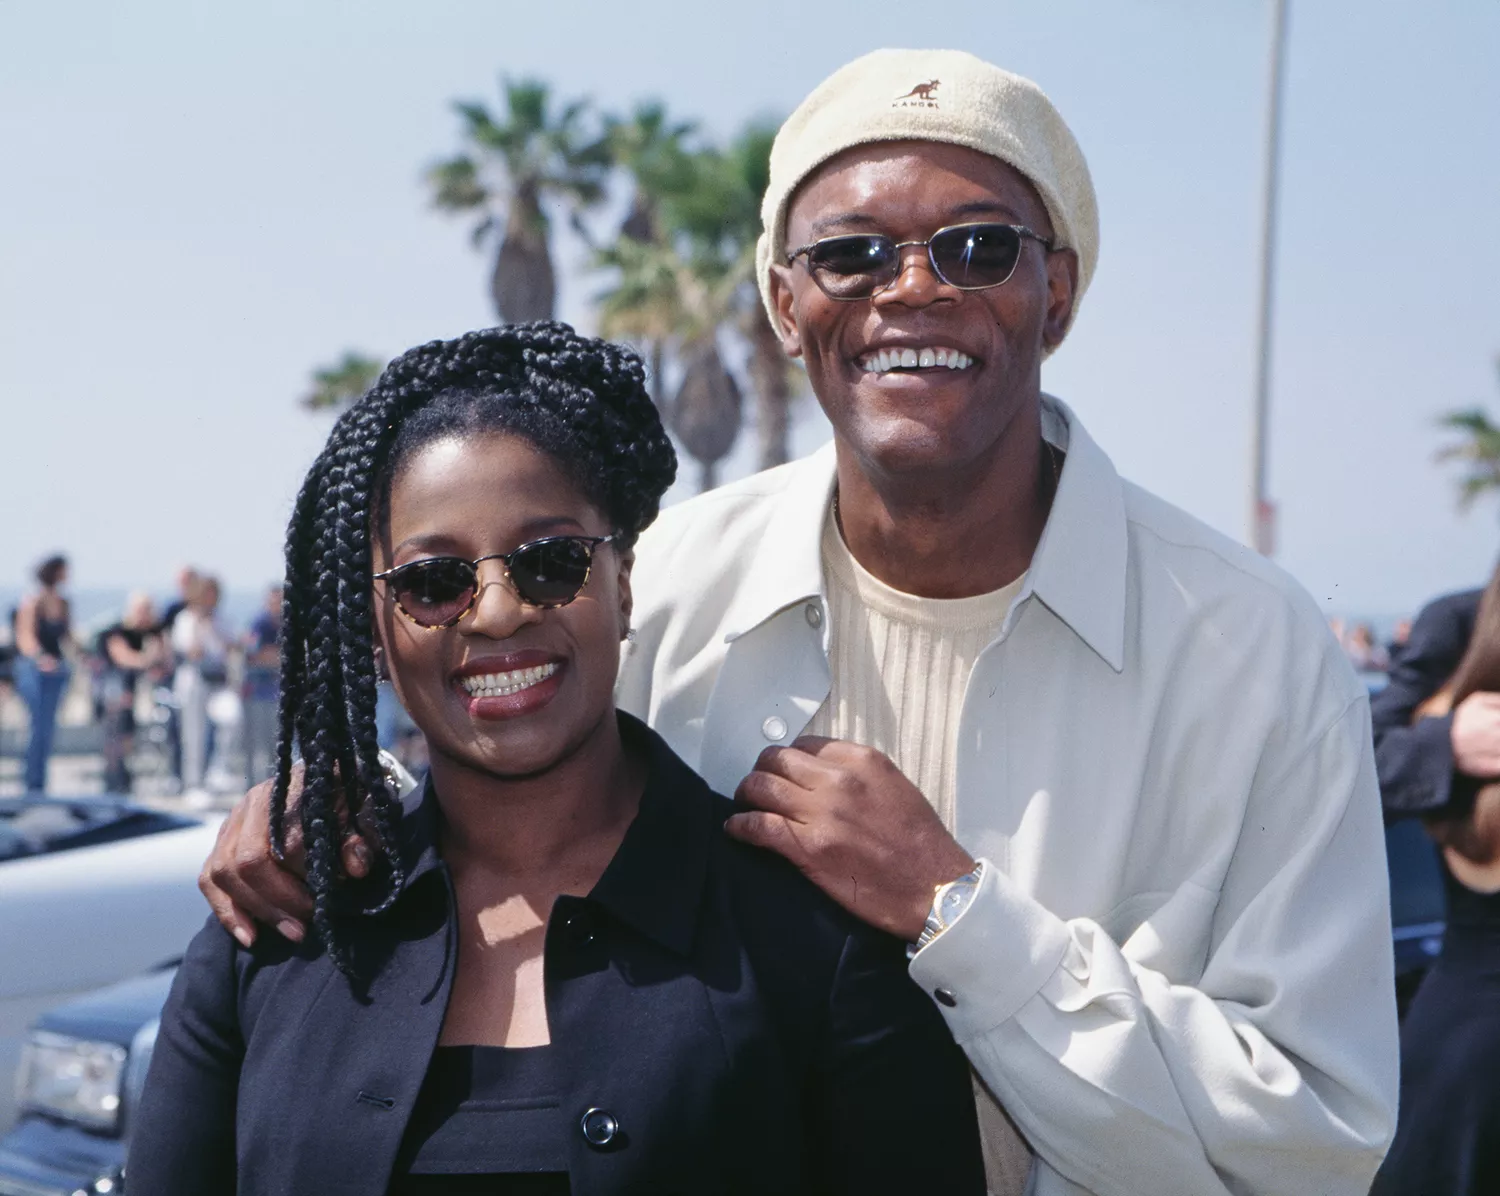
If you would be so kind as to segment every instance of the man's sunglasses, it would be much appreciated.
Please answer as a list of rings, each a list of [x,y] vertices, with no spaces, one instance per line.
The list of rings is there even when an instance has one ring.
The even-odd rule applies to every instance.
[[[454,626],[475,606],[480,590],[478,566],[488,560],[500,560],[516,593],[523,603],[540,608],[557,608],[571,603],[584,588],[590,575],[593,555],[596,548],[618,539],[619,532],[605,537],[566,535],[549,537],[525,543],[508,553],[491,554],[471,561],[451,556],[425,558],[375,575],[374,579],[385,581],[403,615],[423,628],[438,629]]]
[[[897,242],[880,234],[852,234],[825,238],[786,254],[786,265],[805,255],[809,273],[824,293],[834,300],[851,301],[870,298],[893,284],[902,271],[902,249],[911,246],[925,246],[933,272],[946,284],[962,290],[980,290],[1002,285],[1013,275],[1025,240],[1035,240],[1051,252],[1055,242],[1023,226],[999,223],[974,223],[944,227],[926,240]]]

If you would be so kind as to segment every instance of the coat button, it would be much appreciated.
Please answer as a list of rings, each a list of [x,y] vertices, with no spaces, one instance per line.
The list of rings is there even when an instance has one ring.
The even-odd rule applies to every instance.
[[[778,716],[773,715],[766,718],[762,725],[762,732],[766,739],[773,741],[779,741],[785,737],[788,731],[788,726],[785,720]]]
[[[811,603],[806,606],[806,620],[812,627],[816,628],[820,626],[823,619],[822,609],[816,604]]]
[[[955,995],[949,990],[945,988],[939,988],[934,991],[934,998],[941,1004],[947,1007],[955,1007],[958,1003]]]
[[[589,1145],[601,1149],[610,1145],[619,1134],[620,1128],[617,1120],[609,1111],[599,1108],[590,1108],[583,1115],[580,1121],[580,1127],[583,1137]]]

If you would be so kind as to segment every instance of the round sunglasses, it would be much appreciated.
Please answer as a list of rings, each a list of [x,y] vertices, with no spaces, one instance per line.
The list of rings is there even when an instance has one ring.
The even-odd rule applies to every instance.
[[[501,560],[514,591],[523,603],[546,610],[570,604],[588,583],[595,549],[618,539],[620,532],[602,537],[563,535],[543,538],[520,545],[509,553],[488,554],[472,561],[452,556],[429,557],[372,576],[386,583],[401,613],[416,625],[432,630],[454,626],[475,606],[480,590],[478,566],[487,560]]]
[[[924,246],[933,272],[946,284],[965,291],[989,289],[1007,282],[1017,266],[1024,240],[1035,240],[1051,253],[1056,247],[1053,241],[1024,226],[1000,223],[972,223],[944,227],[927,239],[898,242],[881,234],[851,234],[825,238],[786,254],[786,265],[793,265],[798,257],[805,257],[808,271],[820,288],[831,300],[852,301],[870,298],[893,284],[902,271],[902,249],[911,246]]]

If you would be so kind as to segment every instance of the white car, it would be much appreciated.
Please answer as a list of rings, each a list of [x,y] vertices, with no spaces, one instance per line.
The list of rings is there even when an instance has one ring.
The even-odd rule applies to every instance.
[[[112,797],[71,800],[0,798],[0,1135],[14,1122],[15,1070],[29,1028],[44,1011],[73,997],[177,961],[210,912],[195,882],[212,847],[222,816],[188,817],[154,811]]]

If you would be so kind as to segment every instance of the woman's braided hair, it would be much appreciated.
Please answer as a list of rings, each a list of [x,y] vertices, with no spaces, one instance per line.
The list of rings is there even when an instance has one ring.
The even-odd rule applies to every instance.
[[[401,806],[388,790],[378,758],[372,592],[372,539],[400,464],[421,446],[442,438],[499,432],[518,435],[554,459],[621,534],[624,550],[656,516],[661,496],[676,477],[676,456],[647,391],[642,363],[630,349],[579,335],[561,322],[537,322],[489,329],[414,348],[392,362],[369,392],[339,418],[297,497],[287,534],[277,768],[270,810],[272,843],[278,852],[285,850],[287,798],[295,744],[300,746],[305,768],[299,814],[316,930],[331,956],[347,971],[351,962],[336,933],[330,901],[339,879],[344,826],[358,818],[378,834],[386,884],[371,912],[390,906],[405,880],[396,845]]]

